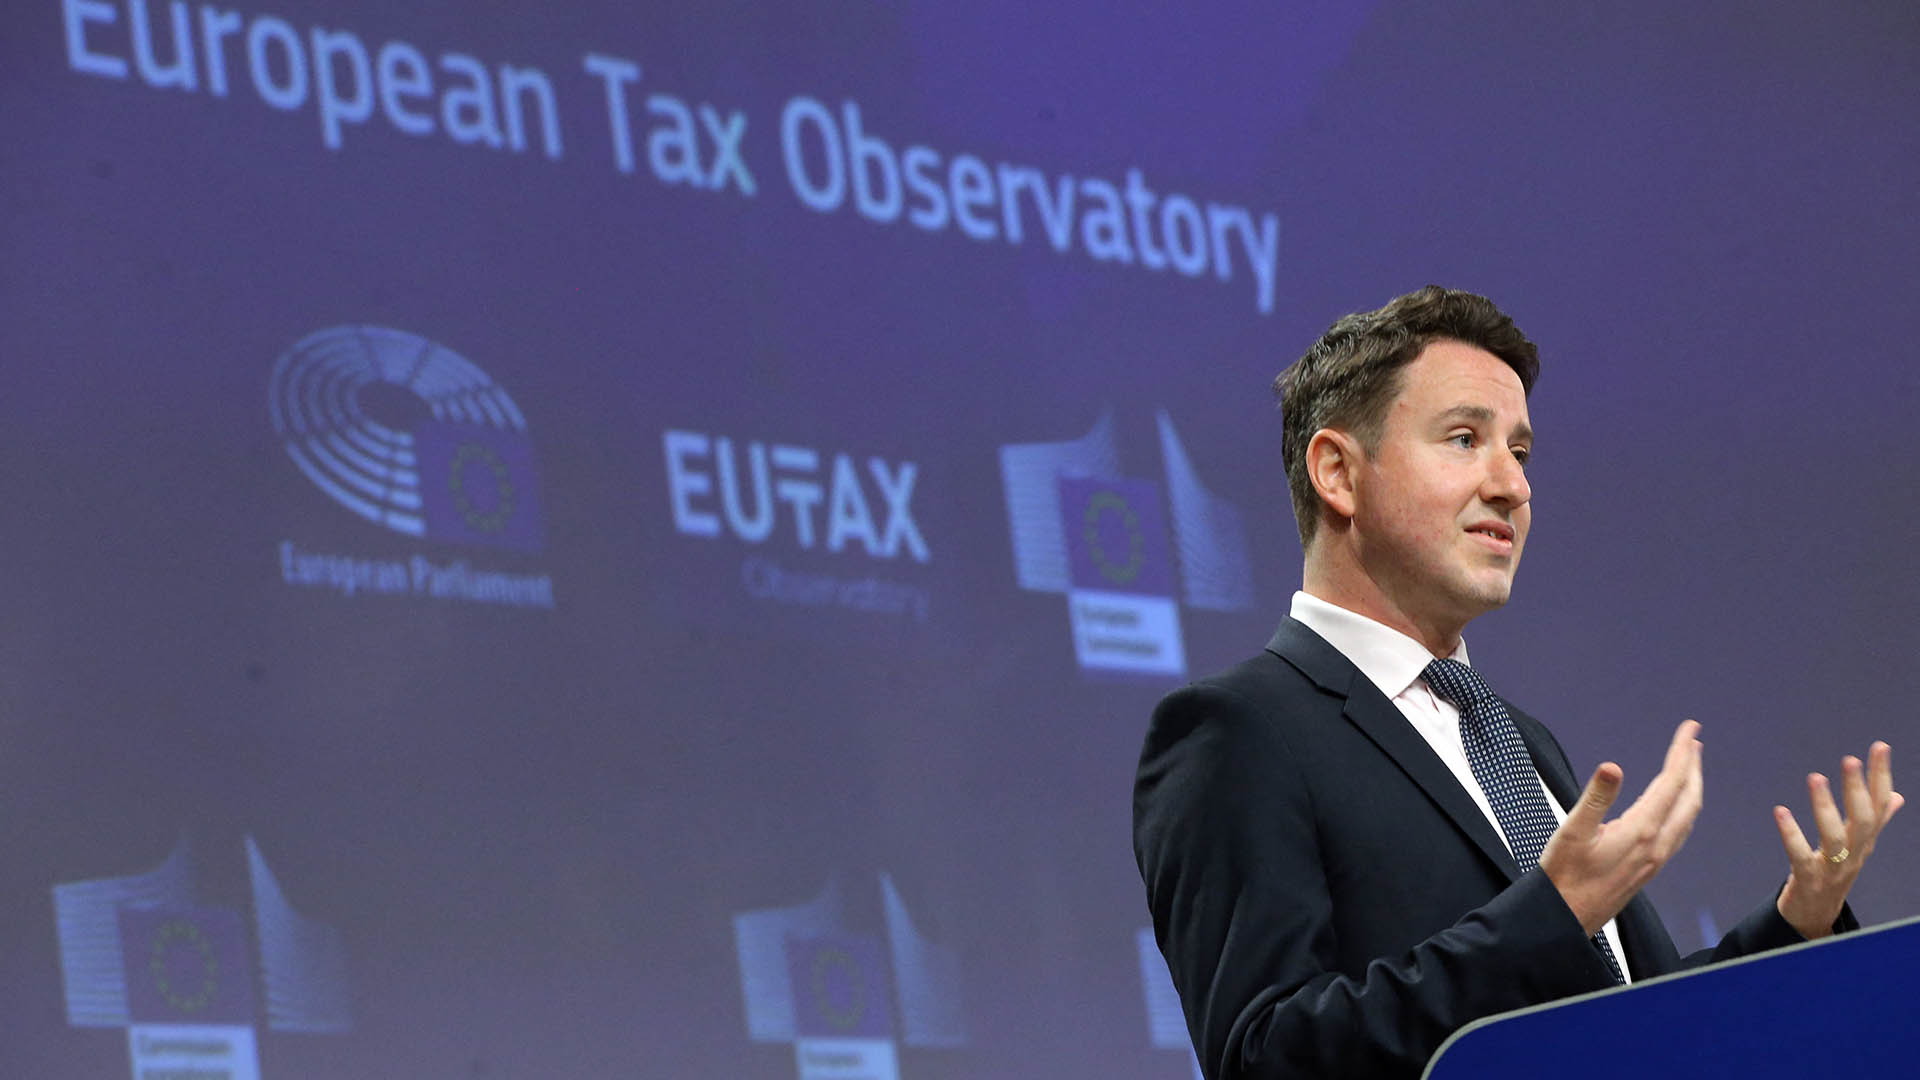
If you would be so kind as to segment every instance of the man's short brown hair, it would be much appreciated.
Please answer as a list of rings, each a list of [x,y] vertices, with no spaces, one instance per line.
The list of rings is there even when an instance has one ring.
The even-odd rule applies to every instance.
[[[1282,415],[1282,456],[1303,548],[1311,543],[1318,523],[1320,501],[1307,473],[1306,450],[1315,432],[1329,427],[1353,433],[1369,455],[1377,450],[1388,408],[1401,389],[1401,371],[1435,340],[1450,340],[1481,348],[1502,360],[1519,376],[1525,393],[1530,394],[1539,370],[1537,347],[1491,301],[1477,294],[1432,285],[1394,299],[1377,310],[1348,315],[1336,321],[1308,351],[1274,380]]]

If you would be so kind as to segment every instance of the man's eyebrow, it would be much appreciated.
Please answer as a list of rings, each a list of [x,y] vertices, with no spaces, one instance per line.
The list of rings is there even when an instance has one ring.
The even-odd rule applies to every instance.
[[[1443,422],[1458,420],[1473,421],[1484,424],[1489,424],[1497,418],[1493,409],[1480,405],[1460,404],[1443,411],[1439,418]],[[1526,421],[1520,421],[1513,434],[1518,438],[1530,441],[1534,435]]]

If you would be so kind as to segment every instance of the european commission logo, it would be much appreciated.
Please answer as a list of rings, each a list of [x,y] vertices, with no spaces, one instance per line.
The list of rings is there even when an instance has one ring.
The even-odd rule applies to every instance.
[[[252,895],[252,926],[237,910],[206,904],[199,898],[191,852],[183,840],[158,868],[142,874],[58,884],[52,888],[68,1022],[72,1026],[126,1029],[133,1077],[208,1076],[258,1080],[257,1030],[337,1034],[351,1030],[344,944],[338,929],[305,918],[291,908],[258,846],[249,836],[245,841]]]
[[[1155,415],[1165,483],[1126,474],[1112,413],[1104,414],[1086,435],[1071,441],[1004,445],[999,452],[1017,574],[1022,589],[1065,594],[1079,667],[1088,672],[1181,676],[1186,670],[1180,608],[1236,612],[1254,606],[1252,575],[1244,524],[1236,507],[1204,488],[1166,412]]]
[[[401,534],[457,544],[539,551],[545,542],[534,456],[524,416],[509,393],[473,363],[445,346],[404,331],[367,325],[344,325],[321,330],[300,340],[275,361],[268,397],[273,425],[294,465],[323,493],[361,518]]]
[[[836,878],[811,899],[793,906],[749,910],[732,916],[749,1037],[755,1041],[793,1044],[798,1080],[899,1080],[898,1047],[954,1048],[966,1044],[958,959],[951,949],[928,940],[919,932],[889,874],[878,874],[884,933],[860,933]]]

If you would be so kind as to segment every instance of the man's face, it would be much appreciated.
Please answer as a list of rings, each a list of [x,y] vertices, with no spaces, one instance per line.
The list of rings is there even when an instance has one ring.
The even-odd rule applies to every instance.
[[[1506,602],[1530,526],[1530,490],[1523,468],[1532,443],[1525,393],[1517,373],[1486,350],[1452,341],[1431,343],[1402,373],[1402,389],[1388,411],[1376,452],[1364,457],[1355,475],[1355,538],[1362,565],[1393,608],[1416,626],[1455,633],[1471,619]]]

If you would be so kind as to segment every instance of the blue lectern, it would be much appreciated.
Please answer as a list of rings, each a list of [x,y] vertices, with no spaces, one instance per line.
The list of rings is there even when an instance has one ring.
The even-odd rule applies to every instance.
[[[1425,1074],[1428,1080],[1498,1080],[1505,1077],[1561,1080],[1732,1077],[1754,1080],[1836,1077],[1884,1078],[1920,1076],[1920,917],[1690,972],[1483,1019],[1458,1030],[1436,1053]]]

